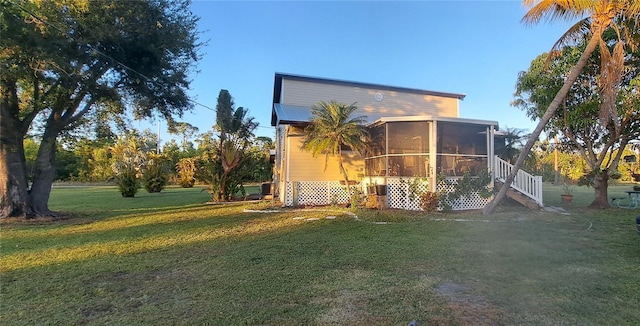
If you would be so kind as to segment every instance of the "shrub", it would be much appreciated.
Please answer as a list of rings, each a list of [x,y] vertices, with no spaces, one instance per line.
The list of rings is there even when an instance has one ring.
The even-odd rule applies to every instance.
[[[140,182],[136,175],[136,171],[132,169],[126,170],[121,170],[116,178],[116,182],[121,193],[122,197],[134,197],[140,187]]]
[[[160,154],[149,154],[143,174],[142,178],[145,189],[150,193],[156,193],[161,192],[165,188],[168,183],[167,161],[166,157]]]
[[[189,188],[193,187],[195,183],[196,169],[196,163],[194,158],[182,158],[176,163],[176,167],[178,183],[181,187],[185,188]]]
[[[121,138],[111,149],[114,161],[111,166],[114,173],[114,178],[123,197],[134,197],[140,187],[139,179],[141,167],[143,167],[146,161],[146,154],[140,150],[138,145],[133,138]]]
[[[433,212],[437,210],[439,205],[439,197],[437,193],[435,192],[427,191],[420,194],[420,207],[426,212]]]

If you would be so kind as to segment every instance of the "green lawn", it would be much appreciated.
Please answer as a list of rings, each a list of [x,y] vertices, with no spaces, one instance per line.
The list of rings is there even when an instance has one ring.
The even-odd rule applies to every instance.
[[[577,208],[586,207],[591,204],[594,198],[594,192],[593,188],[584,186],[571,186],[572,194],[575,196],[571,204],[565,204],[561,203],[560,194],[562,194],[564,189],[562,185],[545,184],[543,193],[544,193],[543,203],[544,202],[546,206],[560,206],[568,208]],[[618,196],[627,197],[626,190],[632,190],[634,184],[626,183],[616,183],[609,185],[608,190],[609,199],[612,196]]]
[[[576,189],[576,202],[565,206],[572,215],[533,212],[506,203],[497,214],[487,217],[476,213],[426,214],[398,211],[351,211],[332,208],[259,212],[269,204],[241,203],[226,205],[205,204],[210,195],[200,189],[170,188],[159,194],[140,193],[134,198],[121,198],[115,188],[103,187],[54,188],[50,208],[74,213],[74,218],[59,221],[7,222],[2,223],[0,260],[0,324],[5,325],[333,325],[407,325],[412,319],[423,325],[640,325],[640,239],[635,230],[635,218],[640,211],[613,209],[605,211],[586,211],[590,189]],[[554,185],[544,189],[552,198]]]

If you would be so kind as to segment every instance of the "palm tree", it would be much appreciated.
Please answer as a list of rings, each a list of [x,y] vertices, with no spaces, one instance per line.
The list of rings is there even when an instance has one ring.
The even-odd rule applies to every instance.
[[[505,139],[504,146],[499,151],[497,150],[499,156],[506,161],[512,164],[515,160],[519,154],[523,145],[524,140],[528,138],[529,136],[524,129],[516,128],[512,128],[506,127],[502,137]]]
[[[580,58],[567,77],[562,87],[555,96],[522,150],[511,172],[507,177],[503,185],[492,201],[485,208],[483,214],[491,214],[495,209],[499,202],[503,200],[515,177],[542,131],[566,96],[590,57],[598,46],[600,46],[603,62],[603,69],[608,69],[608,78],[605,78],[605,84],[599,86],[605,90],[611,89],[617,78],[616,73],[622,73],[620,61],[624,62],[623,37],[639,28],[640,1],[636,0],[523,0],[523,4],[530,8],[523,18],[523,22],[531,24],[539,23],[542,19],[581,19],[566,32],[554,46],[555,49],[581,36],[586,36],[590,37],[586,47]],[[612,55],[602,37],[603,33],[609,28],[613,28],[617,32],[618,40]],[[612,105],[602,105],[603,117],[609,117],[615,113],[614,105],[615,101],[607,101],[606,97],[610,99],[615,95],[605,91],[605,101]]]
[[[226,200],[235,194],[228,193],[227,184],[230,172],[241,164],[246,148],[250,144],[249,139],[253,136],[253,132],[258,125],[254,118],[247,116],[248,110],[242,107],[238,107],[235,111],[232,116],[228,117],[228,120],[223,122],[226,129],[223,129],[220,134],[220,155],[222,170],[222,174],[220,178],[220,191],[217,200]]]
[[[356,151],[363,155],[367,147],[367,141],[368,133],[364,126],[366,119],[364,116],[360,116],[351,118],[351,116],[357,109],[355,103],[348,105],[334,101],[325,102],[321,101],[311,109],[312,118],[310,119],[310,123],[305,129],[305,136],[302,148],[311,152],[314,158],[321,154],[325,154],[325,172],[328,164],[329,155],[337,156],[340,170],[347,186],[347,192],[350,193],[349,180],[347,172],[343,164],[342,150],[343,146]]]

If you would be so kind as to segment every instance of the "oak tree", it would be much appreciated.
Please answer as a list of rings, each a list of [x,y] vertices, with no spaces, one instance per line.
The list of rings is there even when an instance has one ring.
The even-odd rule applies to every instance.
[[[8,0],[1,3],[0,76],[0,217],[30,217],[54,215],[47,206],[55,171],[55,153],[57,138],[91,119],[113,119],[127,115],[139,118],[160,116],[171,121],[174,116],[181,114],[192,107],[186,92],[189,86],[188,75],[198,58],[200,45],[196,26],[198,19],[190,10],[188,0],[101,1],[72,0],[64,1],[26,1]],[[31,181],[27,175],[23,142],[29,131],[37,133],[40,141]]]

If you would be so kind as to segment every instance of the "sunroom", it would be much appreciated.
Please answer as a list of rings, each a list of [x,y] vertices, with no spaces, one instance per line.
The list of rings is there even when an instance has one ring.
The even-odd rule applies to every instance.
[[[452,191],[456,181],[465,175],[476,176],[482,171],[492,171],[494,144],[494,134],[497,128],[497,122],[456,118],[422,116],[381,118],[368,126],[371,137],[370,152],[364,159],[365,165],[363,183],[369,193],[375,188],[379,192],[385,192],[387,208],[419,209],[419,200],[409,193],[426,191],[439,192]],[[453,203],[453,210],[484,208],[489,199],[478,196],[473,196]],[[444,178],[448,182],[437,182]]]

